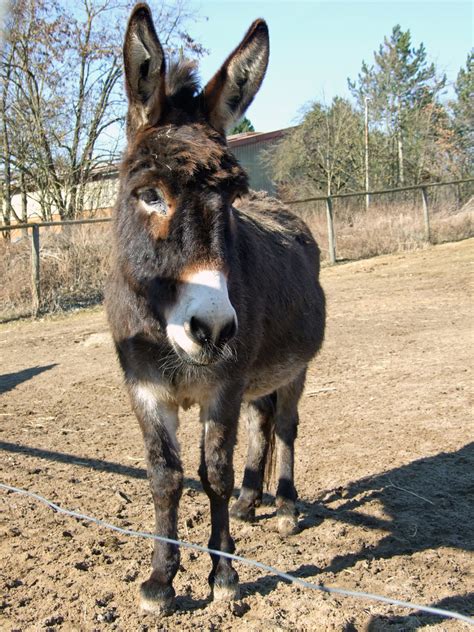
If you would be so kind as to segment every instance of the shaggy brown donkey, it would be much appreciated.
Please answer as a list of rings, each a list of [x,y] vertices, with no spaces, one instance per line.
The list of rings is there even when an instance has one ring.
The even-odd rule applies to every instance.
[[[147,5],[139,4],[131,13],[124,44],[125,81],[128,98],[128,144],[122,165],[114,225],[115,256],[107,293],[108,318],[130,397],[144,437],[148,470],[156,516],[156,534],[177,538],[177,512],[184,479],[176,434],[179,408],[199,404],[203,431],[199,474],[211,508],[211,548],[233,553],[235,547],[229,532],[229,500],[234,486],[233,453],[239,416],[243,401],[249,409],[249,449],[241,493],[232,511],[237,518],[252,519],[260,501],[269,443],[274,435],[278,460],[276,503],[280,532],[285,535],[296,530],[295,501],[297,496],[293,482],[293,449],[298,419],[297,404],[302,393],[307,365],[322,345],[325,318],[324,295],[318,281],[320,252],[306,225],[271,197],[248,195],[247,177],[226,145],[225,129],[243,115],[262,82],[269,55],[268,29],[263,19],[253,23],[242,41],[203,90],[199,90],[192,65],[182,61],[168,68]],[[141,585],[141,605],[147,611],[168,612],[174,605],[173,579],[179,566],[179,551],[175,546],[155,542],[151,577]],[[209,581],[215,598],[237,598],[238,576],[227,557],[213,556]],[[232,207],[236,197],[244,197],[239,209]]]

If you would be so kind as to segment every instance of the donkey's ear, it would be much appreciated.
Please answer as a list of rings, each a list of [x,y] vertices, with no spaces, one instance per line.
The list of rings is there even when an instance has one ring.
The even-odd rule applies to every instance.
[[[124,58],[125,82],[129,103],[128,121],[129,131],[134,131],[144,125],[157,123],[163,112],[165,101],[165,57],[154,27],[150,10],[147,4],[137,4],[133,10],[129,20],[125,37],[123,52]]]
[[[264,20],[258,19],[251,26],[240,44],[230,55],[219,70],[204,88],[204,99],[209,121],[217,130],[224,131],[242,116],[252,101],[260,86],[266,71],[269,55],[269,44],[268,27]]]

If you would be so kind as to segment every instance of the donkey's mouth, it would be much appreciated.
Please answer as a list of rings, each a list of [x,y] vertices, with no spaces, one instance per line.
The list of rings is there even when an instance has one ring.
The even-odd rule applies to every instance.
[[[195,355],[191,355],[185,351],[175,343],[173,343],[173,348],[175,352],[178,356],[181,361],[188,365],[199,367],[203,367],[211,365],[216,364],[220,358],[217,354],[211,352],[203,349],[202,351]]]

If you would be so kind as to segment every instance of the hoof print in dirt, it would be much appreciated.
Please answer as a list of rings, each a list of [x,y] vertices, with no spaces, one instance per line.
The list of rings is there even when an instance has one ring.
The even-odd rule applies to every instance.
[[[44,621],[44,626],[47,628],[53,628],[56,626],[60,626],[62,625],[64,621],[64,617],[62,615],[58,615],[49,618]]]
[[[232,614],[236,617],[242,617],[250,610],[250,606],[246,603],[238,601],[235,601],[231,602],[230,607]]]
[[[110,608],[110,609],[103,613],[101,613],[96,616],[96,620],[99,622],[112,623],[118,618],[118,615],[115,608]]]

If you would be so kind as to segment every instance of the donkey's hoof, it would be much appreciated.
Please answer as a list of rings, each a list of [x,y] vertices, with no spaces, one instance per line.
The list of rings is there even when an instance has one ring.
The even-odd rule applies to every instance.
[[[176,607],[175,600],[175,590],[170,586],[164,587],[153,580],[149,579],[141,584],[139,597],[140,601],[140,608],[142,612],[162,616],[167,616],[173,613]]]
[[[229,584],[227,585],[214,585],[212,589],[212,597],[214,601],[232,601],[240,599],[240,591],[239,584]]]
[[[298,521],[297,517],[294,515],[285,514],[278,516],[277,528],[280,536],[285,537],[293,535],[299,532]]]
[[[255,520],[255,510],[254,506],[250,506],[246,503],[244,503],[239,500],[231,507],[230,512],[230,516],[235,519],[247,522],[251,522]]]

